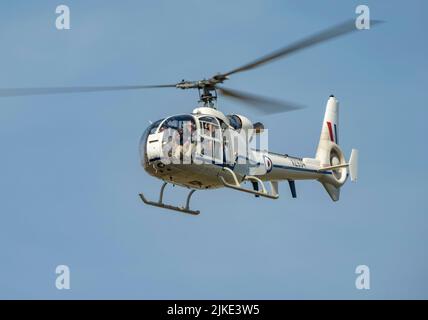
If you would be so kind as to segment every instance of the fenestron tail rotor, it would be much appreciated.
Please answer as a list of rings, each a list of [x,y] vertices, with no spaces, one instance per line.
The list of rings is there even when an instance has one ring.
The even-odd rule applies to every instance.
[[[286,102],[253,94],[217,86],[228,80],[231,75],[250,70],[288,56],[299,51],[333,39],[358,30],[355,25],[355,20],[352,19],[305,38],[292,44],[270,53],[242,66],[225,73],[219,73],[207,79],[195,81],[184,81],[174,84],[148,85],[103,86],[56,87],[36,88],[8,88],[0,89],[0,97],[12,97],[44,95],[117,91],[136,90],[159,88],[198,89],[200,97],[200,101],[212,108],[217,97],[217,92],[222,96],[236,100],[265,113],[273,113],[297,110],[303,107],[294,103]],[[371,26],[378,24],[382,21],[372,20]]]

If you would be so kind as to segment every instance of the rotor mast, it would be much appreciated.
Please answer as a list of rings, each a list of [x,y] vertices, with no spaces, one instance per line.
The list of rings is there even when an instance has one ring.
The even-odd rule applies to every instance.
[[[217,109],[217,92],[214,86],[211,88],[205,87],[201,88],[198,88],[199,96],[200,99],[199,102],[203,107],[207,107],[215,109]]]

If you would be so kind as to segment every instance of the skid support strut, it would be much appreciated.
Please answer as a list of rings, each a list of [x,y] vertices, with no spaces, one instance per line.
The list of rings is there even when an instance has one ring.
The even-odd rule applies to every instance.
[[[230,175],[232,177],[233,183],[227,182],[223,176],[219,174],[219,178],[225,187],[231,188],[240,191],[271,199],[279,199],[278,188],[278,182],[274,181],[269,181],[272,191],[268,192],[263,181],[257,177],[253,176],[245,176],[242,182],[249,181],[253,183],[256,183],[261,186],[261,190],[258,190],[258,188],[254,188],[253,190],[242,187],[238,180],[236,175],[230,168],[224,167],[223,171]]]
[[[186,200],[186,205],[183,207],[175,206],[167,204],[166,205],[163,201],[164,190],[168,183],[166,182],[165,181],[160,190],[159,202],[151,201],[146,199],[143,193],[138,194],[142,200],[145,204],[153,206],[162,208],[176,211],[193,215],[199,215],[201,211],[197,210],[191,210],[190,207],[190,201],[193,194],[196,190],[192,189],[189,193]]]

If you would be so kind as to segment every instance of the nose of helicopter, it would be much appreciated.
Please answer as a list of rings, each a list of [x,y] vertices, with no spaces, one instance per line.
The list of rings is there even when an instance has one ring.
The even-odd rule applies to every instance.
[[[149,135],[143,134],[143,135],[140,141],[140,147],[139,145],[140,153],[140,157],[141,163],[143,167],[147,167],[148,166],[150,162],[156,161],[160,159],[161,151],[161,140],[157,137],[153,135]]]

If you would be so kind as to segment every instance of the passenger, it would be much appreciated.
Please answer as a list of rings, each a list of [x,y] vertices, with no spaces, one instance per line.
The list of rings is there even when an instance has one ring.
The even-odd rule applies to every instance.
[[[215,131],[214,127],[212,123],[209,123],[208,126],[208,130],[209,134],[208,134],[209,136],[214,138],[215,136]]]
[[[209,137],[208,139],[204,139],[203,142],[203,154],[211,158],[214,156],[213,147],[214,146],[212,138],[213,138],[215,133],[213,124],[208,122],[204,122],[204,135]]]
[[[173,163],[180,163],[180,161],[182,154],[182,148],[183,148],[181,143],[182,139],[182,129],[180,134],[180,130],[171,129],[170,131],[172,135],[172,158]]]
[[[186,121],[183,132],[183,163],[185,163],[190,164],[195,151],[195,138],[196,130],[195,125],[194,123],[190,121]]]

